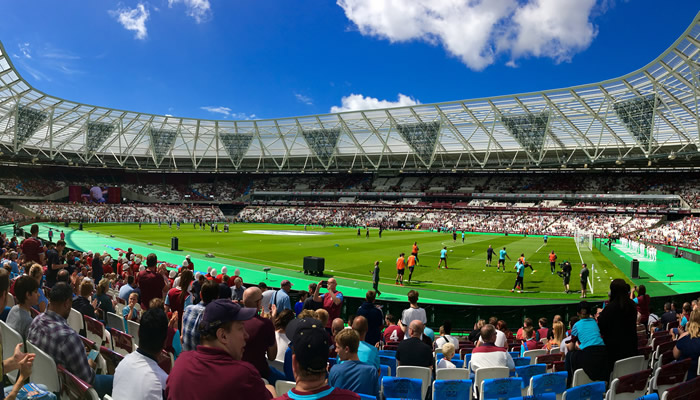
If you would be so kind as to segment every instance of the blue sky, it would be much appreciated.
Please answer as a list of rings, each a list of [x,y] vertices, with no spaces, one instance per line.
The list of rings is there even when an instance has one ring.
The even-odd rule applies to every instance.
[[[557,88],[614,78],[646,65],[673,43],[700,10],[697,1],[605,0],[494,0],[473,1],[445,0],[279,0],[257,1],[225,0],[75,1],[27,0],[0,2],[0,39],[18,70],[29,83],[48,94],[84,103],[150,113],[209,119],[273,118],[377,107],[467,99]]]

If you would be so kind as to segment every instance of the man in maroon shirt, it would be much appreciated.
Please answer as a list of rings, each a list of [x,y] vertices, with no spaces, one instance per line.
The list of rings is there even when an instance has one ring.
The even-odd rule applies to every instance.
[[[44,251],[43,246],[41,242],[38,238],[39,226],[35,224],[30,227],[31,236],[23,240],[20,245],[20,248],[23,254],[24,262],[29,262],[29,261],[43,265],[45,264],[44,255]]]
[[[165,398],[169,400],[190,399],[216,399],[237,398],[253,400],[262,400],[271,399],[275,394],[274,387],[265,384],[258,372],[251,364],[241,360],[248,336],[243,322],[254,317],[257,313],[256,308],[243,308],[229,299],[218,299],[207,304],[200,323],[201,343],[194,351],[183,352],[178,358],[166,382]]]
[[[275,360],[277,353],[277,344],[274,325],[270,319],[261,317],[258,313],[254,317],[244,322],[245,328],[249,338],[246,342],[242,360],[251,363],[258,371],[263,378],[267,379],[270,384],[274,385],[278,379],[284,379],[284,373],[277,371],[272,371],[268,364],[267,360]],[[253,308],[259,313],[262,308],[262,293],[260,289],[256,287],[252,287],[245,290],[243,296],[243,303],[244,307]]]
[[[147,256],[146,264],[147,268],[139,273],[137,279],[138,284],[141,291],[141,305],[144,310],[148,310],[150,301],[155,298],[163,298],[163,289],[165,286],[165,282],[162,276],[156,271],[157,257],[153,252]]]
[[[326,377],[329,342],[321,321],[311,318],[296,319],[289,323],[286,329],[286,333],[291,340],[291,344],[293,349],[292,364],[296,385],[289,392],[279,396],[274,400],[287,400],[305,398],[332,400],[360,400],[359,395],[348,390],[331,387],[327,384]]]

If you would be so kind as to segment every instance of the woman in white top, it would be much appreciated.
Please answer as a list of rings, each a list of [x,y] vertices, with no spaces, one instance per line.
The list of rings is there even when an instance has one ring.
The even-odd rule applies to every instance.
[[[452,358],[455,354],[455,346],[451,343],[447,342],[442,347],[442,352],[444,357],[439,361],[437,365],[437,369],[445,368],[450,369],[457,368],[451,361]]]
[[[293,310],[285,309],[277,314],[274,320],[276,343],[277,341],[277,351],[276,360],[284,363],[285,353],[289,345],[290,341],[285,332],[287,326],[295,317]]]

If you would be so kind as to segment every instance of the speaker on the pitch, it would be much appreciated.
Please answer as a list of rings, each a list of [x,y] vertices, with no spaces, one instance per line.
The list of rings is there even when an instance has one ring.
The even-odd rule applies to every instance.
[[[176,251],[178,251],[179,241],[178,237],[172,237],[171,240],[171,250]]]
[[[308,274],[313,275],[320,276],[323,274],[325,266],[325,259],[321,257],[308,256],[304,257],[303,268],[304,274]]]
[[[639,277],[639,262],[637,259],[633,259],[631,262],[631,277],[634,279],[638,279]]]

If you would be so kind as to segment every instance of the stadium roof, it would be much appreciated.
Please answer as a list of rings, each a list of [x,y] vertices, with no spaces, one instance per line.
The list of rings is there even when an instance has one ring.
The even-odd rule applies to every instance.
[[[34,88],[23,79],[0,43],[0,149],[3,160],[26,163],[190,171],[291,171],[452,170],[535,167],[636,165],[641,166],[698,166],[700,137],[700,16],[699,12],[689,27],[673,45],[647,66],[618,78],[586,85],[514,95],[383,109],[250,121],[203,120],[142,113],[83,104],[48,95]]]

